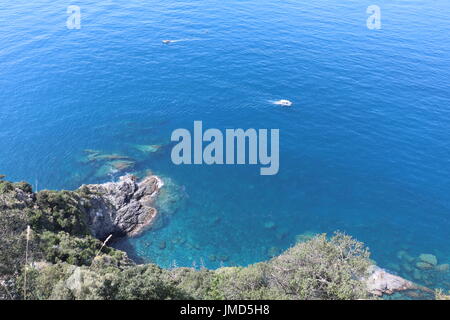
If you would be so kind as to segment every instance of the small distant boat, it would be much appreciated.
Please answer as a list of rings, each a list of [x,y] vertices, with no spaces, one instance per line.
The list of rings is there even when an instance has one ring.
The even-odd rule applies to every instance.
[[[290,101],[285,99],[282,99],[274,102],[275,105],[279,105],[287,107],[290,107],[294,104]]]
[[[192,41],[203,40],[205,39],[195,38],[187,38],[185,39],[168,40],[162,40],[163,45],[164,44],[168,44],[181,42]]]

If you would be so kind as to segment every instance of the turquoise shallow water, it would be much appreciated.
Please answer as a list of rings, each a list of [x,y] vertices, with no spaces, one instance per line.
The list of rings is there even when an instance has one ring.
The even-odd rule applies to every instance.
[[[77,1],[82,13],[81,30],[67,30],[67,3],[56,4],[49,0],[18,1],[0,8],[0,171],[11,180],[28,180],[43,188],[76,188],[83,183],[97,183],[117,179],[119,174],[105,171],[104,163],[86,163],[84,149],[93,149],[130,156],[136,161],[135,167],[125,171],[142,173],[148,168],[174,182],[173,191],[181,198],[162,217],[157,229],[120,244],[138,258],[155,262],[162,266],[197,266],[244,265],[263,260],[293,244],[297,234],[342,230],[365,242],[370,248],[377,263],[412,280],[414,274],[403,267],[398,252],[404,250],[414,257],[422,253],[435,253],[440,263],[450,263],[449,141],[450,97],[448,81],[450,75],[449,26],[450,6],[449,1],[377,1],[382,11],[382,30],[368,30],[366,9],[372,1],[285,1],[249,0],[236,2],[216,1],[129,1],[125,4],[113,1]],[[155,153],[145,154],[135,148],[136,144],[167,144],[174,128],[192,128],[194,120],[202,120],[205,128],[280,128],[280,172],[277,176],[262,177],[255,166],[174,166],[170,160],[170,145]],[[294,102],[294,108],[282,108],[270,102],[286,98]],[[450,288],[448,277],[440,276],[432,285]],[[188,39],[163,46],[162,39]]]

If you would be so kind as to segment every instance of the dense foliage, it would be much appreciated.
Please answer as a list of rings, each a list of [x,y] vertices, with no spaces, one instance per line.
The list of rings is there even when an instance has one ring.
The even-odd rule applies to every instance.
[[[162,269],[154,264],[121,266],[112,262],[108,255],[97,257],[91,266],[78,266],[65,262],[44,265],[34,269],[28,284],[31,297],[39,299],[201,299],[351,299],[368,298],[363,283],[357,280],[365,271],[370,263],[367,259],[367,253],[359,243],[347,236],[338,234],[329,240],[323,234],[305,243],[298,244],[288,251],[275,259],[246,267],[231,267],[214,270],[197,270],[189,268]],[[303,260],[306,256],[314,260],[314,265],[310,265],[311,260]],[[23,281],[19,281],[19,287],[23,285]]]
[[[30,223],[36,230],[47,230],[55,232],[64,231],[72,235],[81,236],[89,235],[89,231],[87,227],[84,206],[81,205],[82,202],[80,197],[76,192],[66,191],[47,191],[47,190],[36,193],[35,208],[28,211]]]

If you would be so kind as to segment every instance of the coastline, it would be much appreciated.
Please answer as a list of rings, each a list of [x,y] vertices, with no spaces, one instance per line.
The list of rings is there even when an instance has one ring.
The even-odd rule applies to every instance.
[[[129,259],[126,252],[108,247],[106,244],[110,237],[133,237],[143,232],[152,226],[159,214],[153,204],[165,182],[159,177],[151,174],[140,180],[134,175],[124,175],[116,182],[109,182],[102,184],[83,185],[75,191],[50,191],[46,190],[34,193],[30,185],[24,182],[14,183],[0,180],[0,198],[1,218],[7,218],[10,214],[21,221],[23,228],[31,223],[33,232],[33,241],[37,242],[36,250],[43,251],[43,258],[30,264],[31,268],[39,272],[63,267],[66,276],[65,285],[76,297],[83,298],[83,286],[91,286],[91,282],[84,283],[83,277],[97,277],[111,266],[119,272],[139,268],[156,268],[157,272],[176,273],[194,272],[198,278],[205,272],[211,277],[229,277],[230,273],[239,278],[239,272],[262,273],[257,277],[264,277],[265,290],[269,290],[262,298],[271,298],[272,290],[278,290],[275,298],[288,299],[292,298],[290,293],[282,293],[292,284],[286,279],[297,276],[314,279],[318,277],[332,278],[331,288],[335,288],[334,280],[340,284],[342,292],[333,298],[360,299],[389,296],[405,292],[408,297],[420,297],[433,295],[434,291],[402,278],[376,266],[369,258],[370,253],[363,244],[342,233],[336,233],[331,239],[324,234],[308,238],[267,261],[256,263],[247,267],[223,267],[215,270],[190,268],[163,269],[151,263],[137,264]],[[249,289],[238,288],[229,298],[240,297]],[[297,299],[307,298],[313,291],[308,290],[294,295]],[[1,284],[10,283],[13,291],[17,279],[6,277]],[[320,282],[314,281],[308,285],[319,286],[320,290],[330,290]],[[53,220],[52,216],[60,217],[61,212],[68,215],[66,221]],[[16,207],[28,213],[24,216],[17,217]],[[328,265],[325,269],[320,268],[316,270],[318,263]],[[89,268],[94,265],[98,265],[95,272]],[[24,234],[19,230],[18,238]],[[342,278],[342,272],[349,274]],[[211,293],[203,293],[210,298]],[[221,293],[213,298],[222,297]],[[280,282],[288,281],[280,286]],[[55,211],[56,203],[59,209]]]
[[[133,199],[136,192],[139,198],[142,193],[140,190],[144,190],[144,194],[150,197],[151,201],[146,203],[147,206],[153,205],[155,200],[164,184],[163,180],[159,177],[155,175],[149,175],[139,182],[137,177],[130,175],[126,175],[120,177],[118,182],[110,182],[102,184],[92,185],[85,185],[79,188],[87,187],[94,192],[99,190],[110,199],[112,203],[124,203],[118,199],[125,197]],[[390,273],[386,270],[373,264],[369,269],[369,274],[361,280],[366,283],[368,292],[377,297],[390,296],[396,293],[407,291],[418,291],[427,294],[433,293],[433,290],[414,283],[397,275]],[[139,211],[131,212],[122,209],[116,205],[115,209],[123,214],[116,215],[116,225],[125,233],[123,237],[135,237],[150,229],[158,215],[158,211],[150,206],[152,213],[140,217],[141,213]],[[125,227],[119,223],[124,219],[129,219],[130,215],[136,218],[131,221],[139,221],[134,225]],[[113,212],[109,211],[107,214],[114,216]],[[156,188],[152,186],[156,181]],[[97,233],[94,227],[93,234]],[[128,184],[128,188],[123,187]],[[128,214],[123,215],[124,212]],[[133,186],[131,189],[130,184]]]

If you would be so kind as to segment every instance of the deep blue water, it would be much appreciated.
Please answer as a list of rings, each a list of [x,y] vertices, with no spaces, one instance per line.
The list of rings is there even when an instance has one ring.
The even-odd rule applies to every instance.
[[[296,235],[308,232],[345,231],[368,245],[378,264],[409,278],[410,274],[399,268],[398,250],[407,250],[410,254],[433,253],[441,263],[450,263],[450,89],[450,4],[447,0],[427,1],[376,1],[382,11],[382,30],[368,30],[366,8],[374,2],[362,0],[294,1],[253,0],[235,1],[97,1],[79,0],[75,3],[44,0],[16,1],[3,4],[0,13],[0,171],[11,180],[27,180],[42,188],[74,189],[83,183],[96,183],[117,179],[118,174],[103,175],[98,165],[83,163],[85,148],[128,155],[137,161],[133,172],[141,173],[148,169],[173,181],[182,200],[176,213],[164,214],[159,228],[127,242],[130,252],[165,267],[201,265],[214,268],[222,265],[245,265],[270,258],[268,253],[286,249],[294,243]],[[259,166],[174,166],[170,160],[170,145],[155,154],[143,154],[133,144],[167,144],[174,128],[192,128],[194,120],[202,120],[205,128],[280,128],[280,173],[275,176],[259,176]],[[66,9],[71,3],[82,7],[81,30],[66,29]],[[270,102],[286,98],[294,102],[293,108],[283,108]],[[161,44],[162,39],[187,39],[170,45]],[[433,285],[450,287],[448,282]]]

